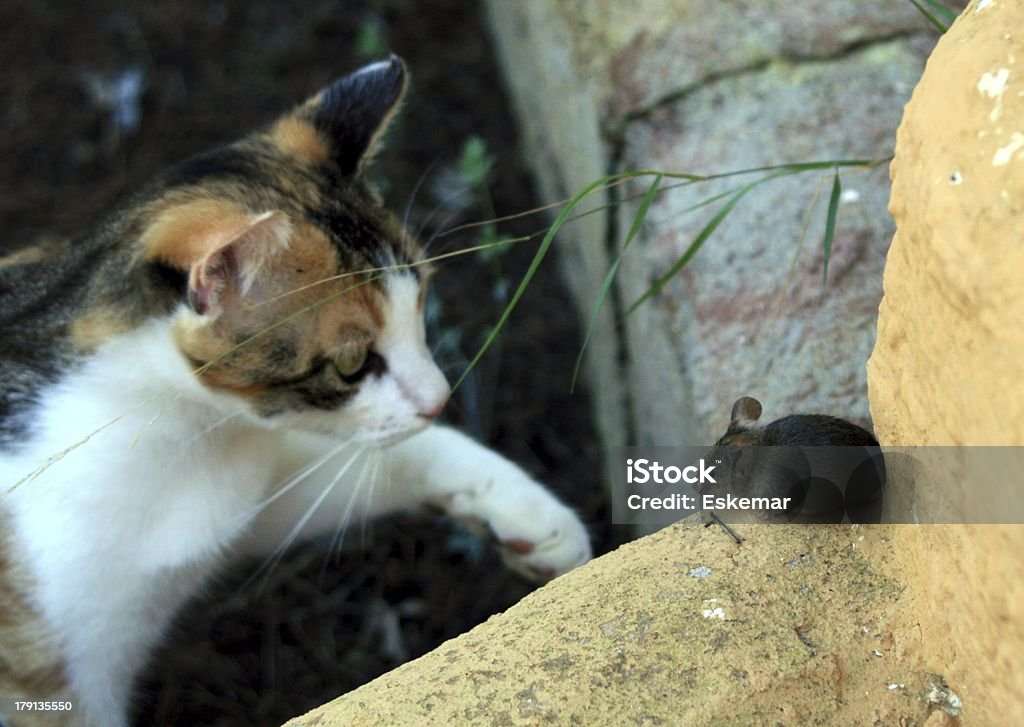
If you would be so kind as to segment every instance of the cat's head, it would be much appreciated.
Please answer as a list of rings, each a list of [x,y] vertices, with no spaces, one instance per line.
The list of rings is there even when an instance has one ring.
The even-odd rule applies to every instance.
[[[171,320],[172,339],[205,388],[220,401],[233,401],[261,423],[355,436],[366,443],[388,443],[427,426],[441,410],[451,391],[425,344],[423,307],[427,273],[418,244],[386,209],[364,178],[364,170],[405,91],[406,75],[402,61],[394,57],[345,76],[268,126],[234,144],[193,158],[171,170],[148,207],[138,249],[141,260],[177,270],[187,282]]]

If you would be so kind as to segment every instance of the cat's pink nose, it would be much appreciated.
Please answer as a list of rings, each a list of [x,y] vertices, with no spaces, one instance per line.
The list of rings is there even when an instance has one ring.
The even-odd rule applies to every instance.
[[[451,388],[441,375],[438,380],[434,381],[434,386],[428,387],[428,391],[420,392],[427,395],[421,397],[417,403],[417,411],[418,415],[424,418],[432,420],[437,418],[443,410],[451,394]]]
[[[421,409],[418,412],[419,416],[428,419],[436,419],[443,410],[448,400],[446,399],[429,408]]]
[[[431,402],[424,402],[417,408],[417,412],[421,417],[432,420],[437,418],[443,410],[449,398],[451,391],[446,385],[445,390],[443,394],[433,398]]]
[[[418,416],[428,420],[433,420],[441,413],[451,394],[451,388],[443,374],[426,352],[422,355],[414,350],[412,354],[400,352],[392,357],[391,371],[403,395]]]

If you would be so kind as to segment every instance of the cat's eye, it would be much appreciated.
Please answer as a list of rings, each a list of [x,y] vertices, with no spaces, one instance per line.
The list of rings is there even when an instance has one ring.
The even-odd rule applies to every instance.
[[[335,359],[334,365],[341,376],[345,378],[352,378],[359,374],[365,365],[369,354],[369,348],[363,345],[346,347]]]

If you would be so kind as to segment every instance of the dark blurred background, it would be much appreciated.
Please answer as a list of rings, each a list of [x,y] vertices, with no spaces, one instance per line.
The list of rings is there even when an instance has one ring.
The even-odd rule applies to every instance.
[[[120,197],[172,161],[238,136],[299,102],[339,75],[394,51],[406,59],[413,81],[407,103],[373,172],[388,202],[425,241],[460,224],[527,210],[539,204],[519,157],[515,129],[478,4],[469,0],[315,0],[122,3],[0,2],[0,251],[83,233]],[[135,722],[140,725],[273,725],[346,692],[510,606],[534,587],[504,570],[493,548],[444,518],[400,518],[352,527],[339,554],[322,542],[298,547],[263,580],[247,584],[259,563],[246,563],[225,574],[185,613],[140,685]],[[549,259],[496,345],[457,393],[447,418],[517,461],[573,504],[591,528],[597,553],[618,544],[605,512],[597,450],[585,391],[569,392],[572,368],[579,344],[575,311]],[[433,346],[450,379],[455,380],[480,345],[531,259],[536,244],[523,242],[500,253],[460,255],[441,264],[428,310]],[[547,217],[534,217],[437,236],[430,252],[446,252],[542,229]]]

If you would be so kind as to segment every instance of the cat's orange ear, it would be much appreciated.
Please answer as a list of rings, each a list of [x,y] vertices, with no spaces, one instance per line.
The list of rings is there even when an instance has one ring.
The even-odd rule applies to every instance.
[[[345,174],[356,174],[370,161],[399,105],[407,87],[407,73],[403,62],[394,54],[387,60],[371,64],[336,81],[316,95],[299,110],[330,144],[329,154]]]
[[[141,241],[145,257],[158,260],[188,272],[188,301],[197,313],[215,316],[222,308],[226,295],[237,297],[250,296],[277,256],[288,247],[292,232],[291,221],[284,212],[275,211],[253,214],[215,200],[201,200],[174,206],[162,212],[143,235]]]
[[[192,266],[189,277],[189,304],[200,314],[216,315],[221,309],[225,295],[230,294],[237,297],[259,297],[259,292],[254,290],[270,269],[273,259],[288,246],[292,224],[282,211],[264,213],[250,220],[249,225],[229,239],[226,243],[210,252]]]

